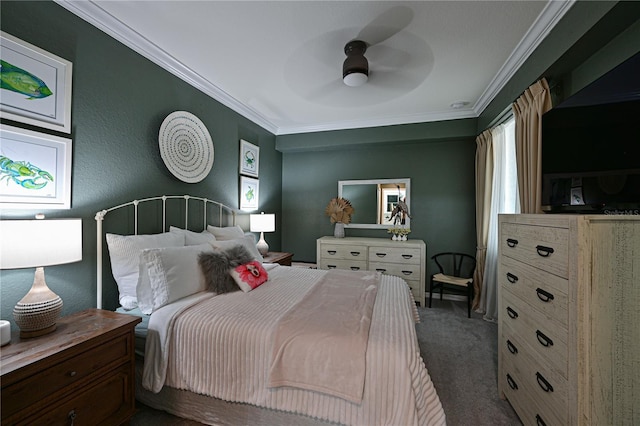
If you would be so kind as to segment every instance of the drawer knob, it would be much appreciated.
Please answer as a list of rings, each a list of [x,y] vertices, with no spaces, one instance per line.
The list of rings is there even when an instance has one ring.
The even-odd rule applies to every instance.
[[[518,352],[518,350],[516,346],[509,340],[507,340],[507,347],[509,351],[513,354],[517,354]]]
[[[553,392],[553,386],[538,372],[536,372],[536,378],[539,385],[545,392]]]
[[[539,256],[543,257],[547,257],[551,254],[554,253],[554,249],[553,248],[540,245],[538,245],[537,247],[536,245],[536,250]]]
[[[69,371],[69,376],[72,377],[76,376],[77,372],[75,371],[71,371],[70,373]]]
[[[382,258],[386,256],[386,253],[376,253],[376,256]]]
[[[539,414],[536,414],[536,422],[537,426],[546,426],[546,424],[542,419]]]
[[[386,269],[382,268],[376,268],[376,271],[379,272],[383,273],[386,272]]]
[[[360,270],[360,267],[355,266],[351,266],[350,269],[354,271],[356,271]]]
[[[506,377],[507,381],[507,382],[511,388],[511,389],[516,390],[518,389],[518,387],[516,383],[513,379],[508,373]]]
[[[553,340],[551,339],[539,330],[536,330],[536,336],[538,340],[543,346],[548,347],[553,346]]]
[[[509,237],[506,241],[508,246],[513,248],[514,247],[518,244],[518,240],[510,238]]]
[[[336,253],[336,251],[334,250],[329,250],[326,252],[330,255],[335,255]]]
[[[537,295],[540,300],[544,302],[548,302],[554,299],[554,295],[540,288],[537,288],[536,291]]]
[[[410,275],[414,272],[411,271],[408,271],[404,270],[401,272],[405,275]]]
[[[353,251],[349,253],[353,256],[359,256],[360,254],[361,253],[357,251]]]
[[[414,256],[413,255],[407,254],[402,254],[404,255],[400,255],[405,259],[410,259]]]
[[[513,309],[511,307],[507,307],[507,312],[510,318],[515,319],[518,317],[518,313]]]
[[[511,283],[514,284],[518,281],[518,277],[515,275],[511,273],[507,273],[506,276],[507,276],[507,280]]]

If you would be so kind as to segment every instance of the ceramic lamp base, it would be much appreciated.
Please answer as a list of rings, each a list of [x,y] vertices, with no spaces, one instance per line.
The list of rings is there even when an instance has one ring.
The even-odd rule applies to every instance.
[[[268,254],[269,248],[269,247],[264,238],[263,232],[261,232],[260,239],[257,244],[256,246],[258,250],[258,251],[262,256],[266,256]]]
[[[62,310],[63,304],[62,299],[48,288],[44,279],[44,271],[42,267],[36,269],[34,281],[31,289],[23,299],[18,302],[14,308],[13,313],[15,321],[20,330],[20,334],[21,338],[28,338],[35,337],[50,333],[56,329],[56,322]]]

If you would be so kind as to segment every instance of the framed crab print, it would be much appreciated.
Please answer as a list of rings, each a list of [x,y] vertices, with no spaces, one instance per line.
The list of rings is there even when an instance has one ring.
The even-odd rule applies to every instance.
[[[250,177],[240,176],[240,210],[247,211],[253,211],[258,209],[259,203],[259,183],[258,179],[248,178]]]
[[[259,147],[248,142],[244,140],[240,140],[240,174],[241,174],[258,178],[259,173]]]
[[[71,205],[72,140],[60,137],[3,125],[0,129],[0,209],[69,209]]]
[[[72,78],[72,63],[66,60],[8,34],[0,31],[0,71],[2,75],[2,83],[0,87],[0,117],[24,123],[65,133],[71,133],[71,100]]]

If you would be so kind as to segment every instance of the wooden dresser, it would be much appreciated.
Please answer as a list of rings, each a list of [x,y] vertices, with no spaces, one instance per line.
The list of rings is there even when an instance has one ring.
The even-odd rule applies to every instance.
[[[61,318],[58,322],[56,331],[44,336],[30,339],[20,339],[16,333],[12,337],[11,343],[1,348],[1,410],[2,425],[32,425],[36,424],[57,425],[116,425],[128,423],[135,410],[134,327],[142,318],[103,310],[91,309]]]
[[[639,425],[640,418],[640,216],[552,215],[499,215],[499,372],[498,387],[500,396],[508,399],[525,425]]]
[[[390,239],[378,238],[352,237],[338,238],[328,236],[317,239],[317,264],[319,269],[330,269],[373,270],[403,278],[411,288],[415,301],[422,305],[425,301],[426,246],[423,240],[394,241]]]

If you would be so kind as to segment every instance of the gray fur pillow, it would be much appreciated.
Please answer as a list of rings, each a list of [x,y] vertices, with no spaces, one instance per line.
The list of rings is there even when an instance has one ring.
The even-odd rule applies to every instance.
[[[251,262],[254,258],[245,247],[238,245],[229,248],[225,250],[220,250],[213,252],[204,252],[199,254],[198,261],[204,277],[208,289],[220,294],[241,290],[229,273],[231,269],[243,264]]]

